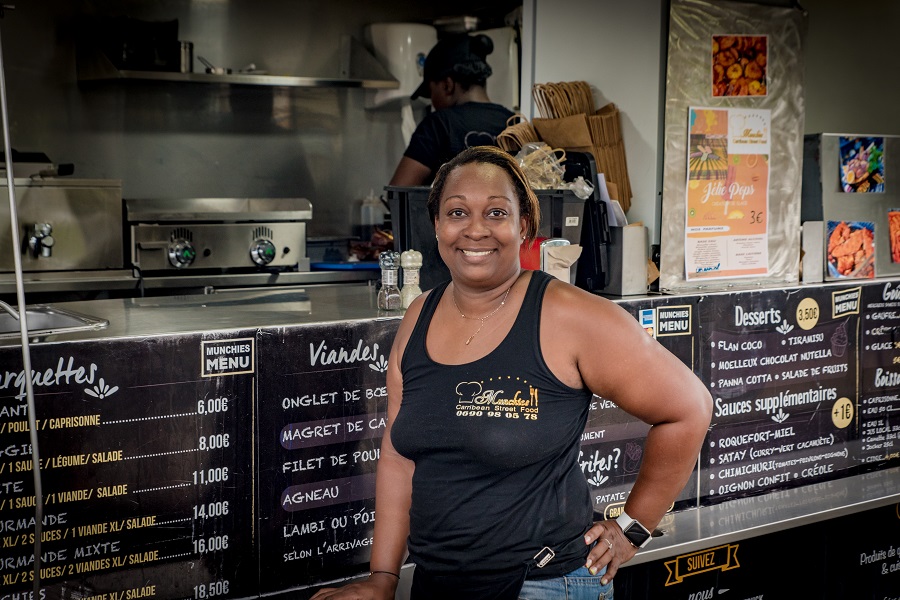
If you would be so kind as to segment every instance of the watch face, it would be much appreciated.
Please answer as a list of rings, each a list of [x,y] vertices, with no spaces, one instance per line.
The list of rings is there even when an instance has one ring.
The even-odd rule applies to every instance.
[[[624,534],[634,546],[640,548],[651,536],[650,532],[637,521],[633,521],[624,532]]]

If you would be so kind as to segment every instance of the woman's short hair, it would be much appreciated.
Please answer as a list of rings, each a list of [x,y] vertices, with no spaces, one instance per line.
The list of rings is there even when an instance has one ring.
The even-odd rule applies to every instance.
[[[427,200],[427,207],[430,219],[433,223],[438,215],[439,206],[447,178],[452,171],[459,167],[469,164],[492,164],[506,172],[512,182],[518,202],[520,215],[526,222],[526,242],[531,243],[537,236],[540,224],[540,209],[538,200],[517,160],[509,153],[495,146],[475,146],[465,150],[443,165],[437,172]]]

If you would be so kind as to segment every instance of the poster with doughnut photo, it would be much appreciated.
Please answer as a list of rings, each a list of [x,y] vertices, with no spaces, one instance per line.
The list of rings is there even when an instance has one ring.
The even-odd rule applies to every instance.
[[[753,96],[767,96],[767,85],[768,40],[766,35],[751,36],[744,35],[713,35],[711,48],[712,64],[712,93],[714,97]]]

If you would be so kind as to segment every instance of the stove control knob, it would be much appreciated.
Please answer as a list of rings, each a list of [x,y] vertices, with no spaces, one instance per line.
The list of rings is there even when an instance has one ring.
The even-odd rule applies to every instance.
[[[170,243],[168,249],[169,260],[172,265],[177,268],[183,268],[191,265],[196,257],[196,251],[190,241],[179,238]]]
[[[277,252],[274,244],[269,239],[261,238],[254,241],[250,249],[250,256],[254,263],[258,265],[266,265],[270,263],[275,259]]]

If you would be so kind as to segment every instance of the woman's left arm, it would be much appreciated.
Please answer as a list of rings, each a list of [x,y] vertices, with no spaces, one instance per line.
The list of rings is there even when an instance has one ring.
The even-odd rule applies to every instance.
[[[583,385],[651,426],[645,442],[639,473],[624,508],[627,513],[652,532],[681,492],[697,464],[699,453],[711,419],[712,399],[706,387],[689,368],[648,334],[633,316],[613,302],[568,286],[556,286],[555,292],[545,304],[557,328],[555,337],[567,340],[571,364],[580,376]],[[619,565],[633,557],[636,550],[613,521],[604,521],[596,525],[588,534],[588,543],[602,539],[589,558],[599,566],[609,563],[607,577],[611,578]],[[597,559],[608,553],[609,561]]]

